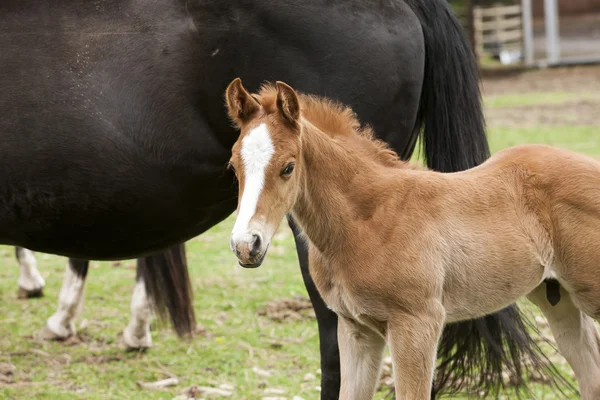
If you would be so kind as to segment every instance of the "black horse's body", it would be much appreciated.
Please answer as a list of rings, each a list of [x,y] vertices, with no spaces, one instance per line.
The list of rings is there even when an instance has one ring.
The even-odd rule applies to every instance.
[[[204,82],[212,80],[205,69],[210,57],[193,43],[202,41],[183,5],[166,7],[159,2],[97,1],[17,1],[0,6],[0,48],[2,52],[0,110],[0,131],[2,135],[0,167],[4,172],[0,187],[0,242],[21,245],[36,250],[81,258],[102,259],[126,258],[161,250],[167,245],[182,242],[202,232],[231,213],[236,201],[232,191],[233,179],[223,168],[229,152],[228,125],[222,111],[209,119],[203,107],[219,107],[222,89],[205,90]]]
[[[2,91],[0,129],[2,135],[0,169],[5,172],[0,183],[0,241],[50,253],[93,259],[124,258],[160,250],[167,245],[184,241],[200,233],[230,214],[236,203],[232,176],[223,169],[235,136],[223,111],[222,93],[228,79],[237,72],[256,85],[264,79],[282,76],[293,79],[307,91],[333,95],[353,105],[399,148],[403,148],[414,125],[422,81],[422,69],[412,65],[423,65],[422,38],[419,22],[403,2],[394,10],[405,23],[397,28],[393,17],[374,30],[376,19],[364,20],[364,10],[339,7],[336,17],[361,32],[354,35],[334,34],[329,13],[295,13],[295,7],[278,7],[275,2],[223,2],[73,1],[49,2],[27,0],[1,6]],[[336,76],[332,84],[325,84],[324,76]]]
[[[237,134],[226,117],[222,94],[228,82],[239,76],[252,91],[265,80],[282,80],[305,92],[328,96],[352,106],[362,120],[404,157],[410,156],[423,123],[425,151],[430,167],[448,172],[475,166],[488,156],[474,61],[457,21],[444,0],[368,1],[358,0],[229,0],[60,0],[4,0],[0,8],[0,242],[82,259],[115,259],[148,256],[200,234],[229,215],[235,209],[237,188],[232,173],[224,169]],[[446,364],[466,368],[485,355],[478,346],[497,339],[499,347],[504,334],[510,343],[527,348],[529,342],[517,315],[510,309],[478,321],[455,325],[445,336],[446,343],[461,343],[460,349],[442,348],[441,357],[467,357],[467,364]],[[310,279],[304,246],[294,228],[304,278],[319,321],[323,375],[322,398],[337,398],[339,375],[335,315],[325,307]],[[142,273],[151,296],[166,297],[176,325],[188,317],[177,304],[188,301],[184,263],[166,255],[161,263],[146,262]],[[499,372],[501,364],[491,362],[481,371]],[[504,362],[505,354],[499,350],[486,355]],[[173,295],[159,291],[180,291]]]

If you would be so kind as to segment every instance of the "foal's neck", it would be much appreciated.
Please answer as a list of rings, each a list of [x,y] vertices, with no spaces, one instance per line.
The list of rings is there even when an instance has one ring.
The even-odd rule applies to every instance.
[[[305,122],[302,138],[302,157],[304,168],[300,191],[293,210],[293,215],[300,224],[310,242],[324,254],[335,254],[356,235],[366,234],[369,227],[368,220],[371,219],[383,201],[387,182],[380,172],[383,167],[377,165],[373,160],[355,156],[344,142],[352,140],[341,135],[334,139],[322,132],[310,123]]]

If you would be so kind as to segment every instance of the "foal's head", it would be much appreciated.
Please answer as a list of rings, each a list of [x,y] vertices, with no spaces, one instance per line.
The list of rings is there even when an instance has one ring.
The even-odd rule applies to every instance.
[[[266,253],[273,235],[287,212],[293,207],[298,191],[302,166],[300,154],[301,148],[300,136],[302,128],[300,122],[300,106],[298,96],[292,88],[281,82],[276,82],[276,97],[250,95],[242,85],[241,81],[238,77],[226,89],[226,101],[229,114],[240,130],[240,135],[233,147],[230,165],[235,170],[239,183],[238,215],[232,232],[230,244],[242,267],[253,268],[260,266]]]

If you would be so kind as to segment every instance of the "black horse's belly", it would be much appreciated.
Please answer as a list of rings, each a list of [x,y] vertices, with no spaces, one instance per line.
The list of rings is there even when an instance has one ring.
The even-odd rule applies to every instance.
[[[191,161],[175,166],[151,162],[146,158],[120,151],[100,152],[95,155],[90,151],[77,151],[79,145],[72,143],[68,153],[52,152],[53,162],[39,157],[39,167],[9,157],[4,160],[12,161],[16,172],[0,188],[0,238],[4,243],[17,244],[35,250],[90,259],[125,258],[156,251],[194,236],[220,221],[233,211],[236,203],[232,176],[224,172],[222,163],[211,164],[207,161],[198,165]]]

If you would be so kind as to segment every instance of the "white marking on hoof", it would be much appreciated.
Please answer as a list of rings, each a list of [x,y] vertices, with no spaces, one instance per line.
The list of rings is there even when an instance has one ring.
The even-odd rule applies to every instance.
[[[149,305],[143,281],[138,281],[135,286],[132,297],[131,306],[131,318],[129,323],[123,333],[123,341],[127,349],[146,349],[152,347],[152,340],[150,330],[150,320],[152,316],[152,312]]]
[[[41,329],[53,339],[65,339],[75,334],[76,332],[74,320],[81,310],[83,303],[83,294],[85,282],[81,277],[74,273],[68,261],[62,286],[59,296],[59,303],[57,311],[47,320],[46,328]]]
[[[71,337],[76,333],[74,324],[72,322],[69,327],[58,326],[59,330],[58,332],[53,330],[49,322],[38,332],[37,337],[43,340],[65,340]]]
[[[43,289],[45,286],[45,281],[37,269],[37,262],[32,251],[24,248],[21,248],[18,252],[18,258],[20,269],[20,275],[18,279],[19,290],[18,297],[20,298],[41,297],[43,294]]]
[[[147,349],[152,347],[152,339],[149,327],[149,324],[144,333],[141,337],[135,336],[134,330],[129,326],[124,330],[123,335],[123,341],[124,345],[127,350],[132,350]]]

